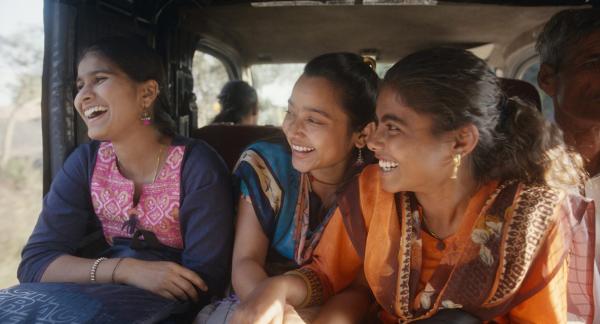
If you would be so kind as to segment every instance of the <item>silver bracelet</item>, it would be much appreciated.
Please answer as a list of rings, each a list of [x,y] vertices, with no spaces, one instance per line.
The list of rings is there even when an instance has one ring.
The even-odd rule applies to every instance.
[[[96,281],[96,274],[99,264],[103,261],[108,259],[105,257],[101,257],[97,259],[96,259],[92,265],[91,269],[90,270],[90,282],[95,283]]]

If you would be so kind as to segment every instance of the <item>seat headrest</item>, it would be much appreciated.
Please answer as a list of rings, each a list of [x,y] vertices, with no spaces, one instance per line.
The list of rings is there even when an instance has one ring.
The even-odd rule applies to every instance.
[[[210,145],[219,153],[226,163],[231,172],[240,155],[247,146],[258,140],[263,139],[283,136],[282,128],[271,126],[259,126],[237,125],[215,124],[202,127],[192,131],[190,136],[194,138],[202,139]]]
[[[517,97],[522,100],[529,103],[534,105],[540,112],[542,107],[541,102],[540,96],[535,86],[530,83],[526,81],[515,79],[504,78],[500,78],[500,87],[504,92],[507,97]]]

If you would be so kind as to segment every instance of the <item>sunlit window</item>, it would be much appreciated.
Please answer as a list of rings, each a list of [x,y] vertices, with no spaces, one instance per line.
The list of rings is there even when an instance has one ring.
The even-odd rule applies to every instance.
[[[197,50],[194,56],[193,61],[192,72],[194,83],[194,92],[196,96],[196,102],[198,109],[198,128],[211,123],[214,118],[221,110],[217,97],[222,87],[229,79],[227,71],[223,62],[214,56]]]
[[[287,109],[288,101],[295,83],[302,73],[305,64],[265,64],[253,65],[251,68],[252,84],[257,91],[259,102],[259,109],[258,124],[263,125],[268,125],[281,126],[285,113]]]
[[[42,138],[41,115],[41,84],[44,40],[42,23],[42,1],[32,0],[24,0],[17,3],[7,2],[0,2],[0,97],[0,245],[2,249],[0,256],[0,289],[8,287],[17,283],[16,275],[22,249],[32,231],[41,209],[42,201]]]
[[[378,62],[376,66],[376,72],[380,78],[382,78],[384,77],[386,72],[392,67],[394,63],[380,62]]]

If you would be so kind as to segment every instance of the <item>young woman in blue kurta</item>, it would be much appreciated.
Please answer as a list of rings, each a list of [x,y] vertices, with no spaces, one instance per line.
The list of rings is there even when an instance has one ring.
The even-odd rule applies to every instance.
[[[78,67],[77,92],[75,107],[88,128],[88,135],[93,141],[77,148],[54,179],[50,192],[46,195],[42,212],[33,233],[24,249],[18,276],[23,285],[1,292],[14,301],[11,307],[1,307],[0,316],[30,321],[46,320],[52,314],[56,322],[111,322],[156,321],[168,318],[173,312],[186,313],[192,305],[204,304],[213,296],[221,293],[226,284],[232,240],[232,212],[230,180],[226,167],[220,157],[205,143],[176,136],[169,117],[160,57],[146,45],[133,39],[114,38],[101,41],[85,50]],[[98,238],[106,245],[104,249],[81,249],[91,233],[99,233]]]
[[[134,258],[142,260],[169,261],[177,263],[197,273],[207,284],[209,290],[218,293],[222,292],[226,284],[232,233],[231,224],[231,204],[228,172],[220,157],[204,142],[177,136],[171,142],[170,147],[181,147],[185,150],[181,170],[179,222],[185,248],[175,248],[162,244],[156,247],[146,246],[142,248],[132,247],[132,237],[115,237],[100,255],[112,258]],[[66,254],[73,254],[80,250],[82,241],[87,234],[102,230],[102,225],[94,210],[91,193],[91,183],[98,152],[101,142],[94,141],[78,147],[69,157],[53,181],[50,191],[45,197],[42,211],[32,234],[23,250],[21,263],[18,272],[18,277],[21,282],[39,282],[50,263],[60,256]]]

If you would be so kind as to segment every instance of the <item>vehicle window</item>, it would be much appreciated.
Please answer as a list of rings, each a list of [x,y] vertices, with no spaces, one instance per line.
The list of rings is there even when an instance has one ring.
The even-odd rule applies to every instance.
[[[516,78],[526,81],[534,85],[538,91],[541,99],[542,105],[542,112],[546,119],[552,121],[554,120],[554,109],[552,99],[538,86],[537,77],[540,66],[539,62],[537,60],[531,61],[525,64],[517,71]]]
[[[24,1],[17,3],[0,2],[0,58],[0,142],[0,245],[2,249],[0,256],[0,289],[17,284],[16,275],[22,249],[31,233],[40,212],[42,203],[42,136],[41,113],[41,83],[44,41],[42,13],[43,1]]]
[[[375,70],[379,77],[379,78],[383,79],[385,75],[385,74],[394,64],[394,62],[388,63],[390,62],[378,62],[376,66]]]
[[[259,100],[259,108],[258,125],[269,125],[280,126],[287,110],[287,103],[295,83],[302,73],[305,64],[260,64],[251,66],[252,85],[256,89]]]
[[[222,87],[230,79],[223,61],[212,55],[201,51],[196,51],[193,60],[192,72],[194,84],[194,92],[196,96],[196,103],[198,108],[197,125],[201,127],[209,124],[220,111],[220,106],[217,97]]]

